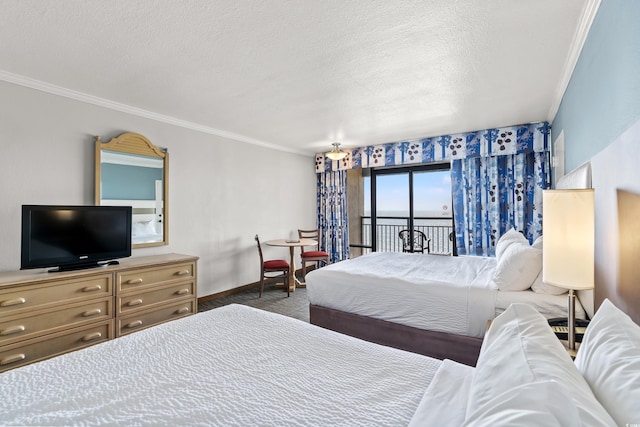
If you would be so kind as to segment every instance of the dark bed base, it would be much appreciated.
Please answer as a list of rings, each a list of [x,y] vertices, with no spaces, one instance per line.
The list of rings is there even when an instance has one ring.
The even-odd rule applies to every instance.
[[[449,359],[472,366],[476,365],[482,342],[481,338],[471,337],[441,332],[429,331],[364,316],[318,306],[310,304],[310,323],[338,332],[368,341],[440,359]]]

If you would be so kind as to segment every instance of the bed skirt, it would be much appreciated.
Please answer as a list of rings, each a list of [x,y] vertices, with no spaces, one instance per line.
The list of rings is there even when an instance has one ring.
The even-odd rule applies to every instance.
[[[371,342],[412,352],[429,356],[438,359],[449,359],[472,366],[476,365],[482,342],[482,338],[472,337],[442,332],[425,330],[369,317],[310,304],[310,323],[328,329]]]

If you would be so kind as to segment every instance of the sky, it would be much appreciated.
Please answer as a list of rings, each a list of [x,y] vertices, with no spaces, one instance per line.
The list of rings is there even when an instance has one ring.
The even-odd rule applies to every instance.
[[[450,171],[414,172],[414,216],[441,216],[445,214],[451,215],[451,186]],[[392,212],[398,215],[408,216],[409,210],[409,176],[407,172],[402,174],[382,175],[377,175],[377,207],[379,215]],[[365,180],[365,215],[370,215],[370,179],[368,176]]]

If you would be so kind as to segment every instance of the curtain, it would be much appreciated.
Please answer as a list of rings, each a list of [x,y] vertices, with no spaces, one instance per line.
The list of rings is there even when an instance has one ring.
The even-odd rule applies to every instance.
[[[501,235],[512,228],[522,232],[531,242],[542,234],[542,190],[549,188],[549,171],[548,152],[525,152],[517,154],[469,158],[453,160],[451,169],[456,243],[459,255],[491,256],[495,254],[495,244]]]
[[[451,161],[454,218],[457,252],[461,255],[492,256],[495,252],[495,244],[501,235],[512,227],[522,232],[532,241],[541,234],[541,210],[542,190],[549,187],[549,138],[550,128],[548,122],[538,122],[498,128],[355,148],[349,151],[345,159],[334,161],[327,158],[325,153],[316,154],[315,165],[318,176],[318,221],[320,228],[324,227],[326,235],[324,244],[332,251],[332,261],[348,258],[348,240],[345,178],[334,174],[351,169],[421,164]]]
[[[319,250],[328,252],[332,263],[347,259],[349,258],[348,224],[347,205],[347,184],[346,182],[347,172],[344,170],[317,174],[317,221],[320,232]]]

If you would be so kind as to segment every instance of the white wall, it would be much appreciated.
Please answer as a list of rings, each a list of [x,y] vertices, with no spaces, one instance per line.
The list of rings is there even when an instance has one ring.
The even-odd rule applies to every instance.
[[[0,271],[18,270],[20,266],[20,209],[22,204],[94,204],[94,135],[99,135],[104,142],[124,132],[140,133],[169,152],[169,246],[133,250],[133,257],[173,252],[199,256],[198,296],[205,296],[259,280],[259,262],[254,240],[256,232],[264,240],[289,237],[299,228],[315,228],[315,208],[316,180],[313,158],[270,149],[195,131],[92,105],[5,82],[0,82]],[[266,257],[288,258],[288,249],[264,247]]]

